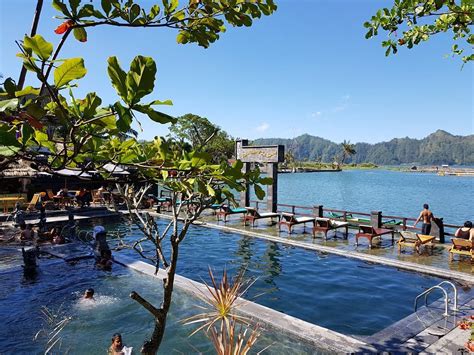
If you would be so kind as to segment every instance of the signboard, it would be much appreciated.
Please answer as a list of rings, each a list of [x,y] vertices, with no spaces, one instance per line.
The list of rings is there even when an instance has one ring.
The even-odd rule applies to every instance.
[[[245,141],[236,141],[236,157],[245,163],[275,163],[284,162],[284,145],[266,146],[247,146],[248,141],[244,140]]]

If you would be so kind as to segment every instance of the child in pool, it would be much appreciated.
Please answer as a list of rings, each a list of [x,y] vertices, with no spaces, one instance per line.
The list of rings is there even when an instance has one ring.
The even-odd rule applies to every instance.
[[[108,354],[111,355],[131,355],[132,348],[130,347],[126,347],[122,342],[122,338],[120,333],[115,333],[112,338],[112,342],[109,348]]]

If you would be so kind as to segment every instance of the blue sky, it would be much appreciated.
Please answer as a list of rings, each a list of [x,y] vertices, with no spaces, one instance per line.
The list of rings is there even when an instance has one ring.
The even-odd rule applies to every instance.
[[[390,5],[392,1],[350,0],[275,0],[279,7],[274,15],[257,20],[251,28],[228,28],[219,41],[206,50],[193,44],[181,45],[176,43],[176,32],[168,29],[132,29],[105,27],[90,29],[88,43],[80,43],[72,39],[66,43],[61,58],[84,56],[88,74],[80,82],[76,97],[81,97],[90,91],[96,91],[106,104],[118,100],[105,71],[108,56],[115,55],[126,69],[135,55],[152,56],[157,63],[158,72],[155,91],[149,99],[173,99],[174,107],[163,107],[163,111],[174,116],[192,113],[206,117],[235,137],[247,138],[272,137],[290,138],[306,133],[339,142],[343,140],[374,143],[398,137],[422,138],[438,129],[461,135],[473,134],[473,85],[472,63],[461,69],[461,59],[446,57],[452,44],[449,35],[438,36],[412,50],[402,50],[395,56],[386,57],[380,44],[385,35],[366,41],[363,24],[381,7]],[[14,42],[30,30],[36,0],[0,0],[0,40],[1,44],[0,73],[17,78],[21,62],[15,56],[18,50]],[[56,13],[46,0],[38,33],[56,45],[61,37],[52,32],[62,21],[52,18]],[[143,138],[167,134],[167,128],[142,117]],[[141,1],[147,8],[153,1]]]

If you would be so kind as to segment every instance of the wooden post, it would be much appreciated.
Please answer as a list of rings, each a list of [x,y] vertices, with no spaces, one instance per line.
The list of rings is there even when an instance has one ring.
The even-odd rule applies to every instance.
[[[323,217],[323,205],[317,205],[313,206],[313,214],[318,217]]]
[[[249,185],[247,182],[245,185],[245,190],[240,193],[240,207],[250,207],[250,192]],[[248,173],[250,170],[250,163],[243,163],[242,173]]]
[[[382,224],[382,212],[380,211],[371,211],[371,215],[370,218],[371,222],[371,226],[375,228],[381,228]]]
[[[278,163],[267,163],[267,176],[273,178],[273,184],[267,186],[267,210],[271,212],[277,212],[277,205],[278,199],[277,201],[278,191]]]

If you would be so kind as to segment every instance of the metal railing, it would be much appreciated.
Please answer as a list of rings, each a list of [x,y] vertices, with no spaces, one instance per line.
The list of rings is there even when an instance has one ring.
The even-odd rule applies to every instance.
[[[418,301],[422,296],[425,296],[425,308],[427,305],[427,299],[429,294],[434,290],[438,289],[442,291],[444,295],[445,311],[443,315],[445,316],[445,317],[449,315],[448,310],[448,306],[449,302],[448,293],[441,285],[447,284],[451,286],[453,286],[452,287],[454,291],[454,304],[452,310],[454,312],[458,311],[457,304],[457,290],[455,286],[452,282],[448,281],[443,281],[437,285],[431,287],[420,294],[415,298],[414,309],[415,313],[417,311]]]
[[[344,221],[351,219],[370,219],[371,214],[366,212],[354,211],[350,211],[323,207],[323,214],[327,217],[330,213],[340,215],[340,217],[329,216],[332,218]],[[382,224],[386,223],[389,221],[393,221],[393,228],[398,231],[401,230],[421,231],[421,228],[414,228],[411,226],[416,220],[416,218],[387,215],[382,215]],[[289,204],[279,204],[277,204],[277,212],[289,212],[303,216],[312,216],[317,215],[317,210],[318,206],[305,206]],[[445,236],[454,236],[455,230],[462,226],[453,224],[443,223]],[[250,203],[254,205],[258,211],[261,205],[266,206],[266,201],[251,200]],[[411,221],[411,225],[407,224]],[[235,200],[239,202],[239,199]]]

